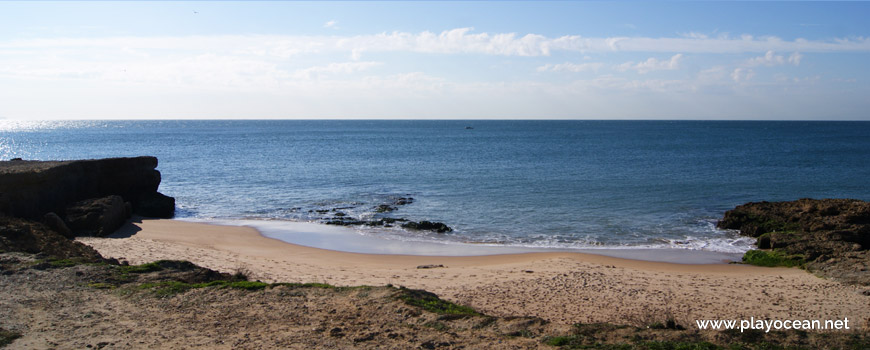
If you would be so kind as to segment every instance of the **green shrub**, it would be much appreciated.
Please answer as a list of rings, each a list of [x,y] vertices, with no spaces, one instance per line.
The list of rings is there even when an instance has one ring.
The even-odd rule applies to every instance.
[[[574,336],[557,336],[553,337],[549,337],[544,340],[544,343],[548,345],[555,346],[564,346],[569,344],[574,340]]]
[[[145,273],[163,270],[163,268],[156,262],[149,263],[138,265],[120,266],[119,269],[120,272],[125,274],[130,273]]]
[[[803,266],[804,262],[803,258],[801,256],[793,255],[787,255],[777,251],[751,250],[746,252],[742,259],[744,263],[758,266],[775,267],[783,266],[784,267],[788,267]]]
[[[226,284],[227,287],[248,290],[258,290],[265,289],[269,284],[263,282],[253,281],[237,281],[233,282],[230,282]]]

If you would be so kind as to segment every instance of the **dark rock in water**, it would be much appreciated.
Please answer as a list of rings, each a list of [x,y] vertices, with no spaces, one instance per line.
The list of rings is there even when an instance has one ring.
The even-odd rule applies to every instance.
[[[449,227],[445,224],[438,222],[423,221],[417,222],[413,222],[402,223],[402,227],[406,229],[436,231],[434,232],[442,233],[451,232],[452,228]]]
[[[342,212],[336,212],[334,215],[338,217],[343,217],[347,215],[346,213]]]
[[[175,209],[175,199],[172,197],[166,196],[158,192],[154,192],[140,198],[139,205],[133,211],[135,214],[146,217],[159,218],[170,218],[174,217]]]
[[[44,215],[43,219],[43,223],[49,228],[67,238],[74,238],[74,235],[60,216],[53,212],[51,212]]]
[[[395,210],[398,209],[389,205],[383,204],[381,205],[380,205],[375,208],[375,212],[379,213],[390,212]]]
[[[131,203],[132,207],[138,211],[141,201],[147,199],[157,192],[161,178],[160,172],[156,170],[158,162],[156,157],[135,157],[69,161],[0,161],[0,213],[12,216],[40,220],[45,213],[52,212],[60,213],[68,206],[75,202],[87,199],[118,195]]]
[[[408,220],[401,218],[383,218],[376,220],[359,220],[351,217],[345,216],[339,216],[328,219],[322,223],[330,225],[351,226],[365,225],[366,226],[375,226],[392,227],[391,223],[400,222],[404,222]]]
[[[395,205],[405,205],[413,203],[414,199],[415,198],[409,197],[403,197],[396,199],[394,202]]]
[[[79,236],[105,236],[110,234],[122,226],[129,217],[123,198],[117,195],[100,198],[89,199],[77,202],[65,209],[64,213],[67,225],[74,235]]]
[[[747,203],[725,213],[724,218],[716,225],[720,228],[740,230],[743,235],[757,238],[757,246],[761,249],[769,249],[783,256],[793,257],[805,261],[805,268],[821,275],[852,284],[870,285],[870,249],[870,203],[858,200],[846,199],[801,199],[796,201],[784,202],[767,202]]]
[[[369,221],[364,221],[358,220],[351,218],[342,217],[334,218],[323,223],[329,225],[347,226],[351,226],[366,225],[370,223]]]

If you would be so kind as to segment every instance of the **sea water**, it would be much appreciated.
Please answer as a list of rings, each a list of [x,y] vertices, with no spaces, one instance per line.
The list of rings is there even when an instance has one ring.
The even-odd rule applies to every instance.
[[[738,237],[736,232],[716,229],[715,224],[725,211],[749,201],[772,201],[831,197],[870,200],[870,122],[678,121],[440,121],[406,120],[156,121],[0,121],[0,159],[54,160],[149,155],[158,157],[162,180],[160,191],[177,199],[177,217],[198,220],[267,222],[271,227],[286,222],[324,223],[341,211],[345,218],[368,220],[386,217],[443,222],[454,230],[447,233],[406,230],[399,227],[354,227],[357,234],[397,241],[483,244],[527,248],[677,248],[738,253],[750,248],[753,240]],[[396,211],[378,212],[378,205],[391,205]],[[394,205],[401,198],[413,198],[409,204]]]

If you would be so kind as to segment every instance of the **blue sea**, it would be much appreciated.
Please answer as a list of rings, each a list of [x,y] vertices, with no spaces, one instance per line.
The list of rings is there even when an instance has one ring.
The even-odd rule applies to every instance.
[[[0,159],[16,158],[49,160],[151,155],[158,157],[163,179],[159,191],[176,198],[179,218],[228,221],[308,222],[323,223],[340,211],[347,218],[368,220],[386,217],[443,222],[455,230],[447,233],[411,231],[396,227],[354,227],[356,234],[406,242],[476,243],[534,248],[676,248],[736,253],[751,248],[751,240],[739,238],[735,232],[716,229],[715,224],[725,211],[749,201],[772,201],[832,197],[870,200],[870,122],[672,121],[402,121],[371,120],[215,121],[0,121]],[[397,209],[390,212],[377,212],[383,203]],[[412,198],[407,204],[395,205],[401,198]]]

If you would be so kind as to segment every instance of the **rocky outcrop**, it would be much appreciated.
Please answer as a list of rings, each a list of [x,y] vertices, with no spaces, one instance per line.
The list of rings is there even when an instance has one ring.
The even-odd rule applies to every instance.
[[[171,217],[174,213],[174,200],[157,192],[161,179],[160,172],[156,170],[158,162],[156,157],[136,157],[67,161],[25,161],[21,160],[0,162],[0,214],[37,220],[41,219],[43,215],[50,212],[61,213],[70,205],[79,201],[116,195],[131,203],[133,212],[144,216]]]
[[[802,261],[807,269],[821,275],[852,284],[870,285],[870,222],[870,203],[864,201],[849,199],[801,199],[796,201],[784,202],[763,202],[747,203],[725,213],[724,217],[718,224],[719,228],[740,230],[743,235],[757,238],[757,244],[760,249],[768,249],[782,256],[793,257]]]
[[[134,210],[136,214],[147,217],[167,218],[171,218],[174,216],[175,206],[175,199],[157,192],[145,194],[139,198],[138,204]]]
[[[65,223],[72,232],[74,236],[105,236],[112,233],[122,226],[131,215],[131,207],[129,202],[125,202],[121,196],[113,195],[108,197],[89,199],[77,202],[65,209]]]
[[[29,221],[23,219],[0,216],[0,252],[21,252],[44,255],[56,259],[73,259],[90,262],[98,262],[103,261],[102,256],[91,247],[67,238],[52,230],[44,224]]]
[[[49,228],[67,238],[74,238],[75,236],[60,216],[53,212],[51,212],[44,215],[42,222]]]

